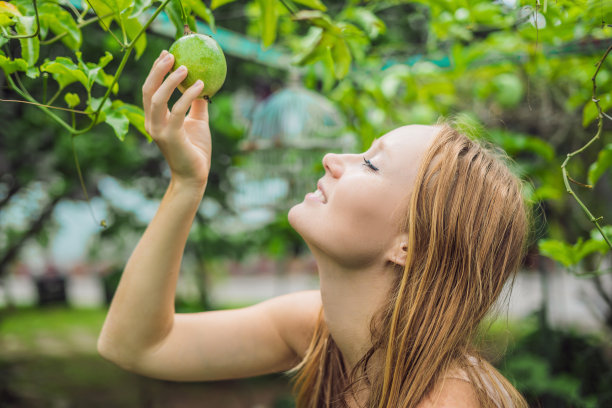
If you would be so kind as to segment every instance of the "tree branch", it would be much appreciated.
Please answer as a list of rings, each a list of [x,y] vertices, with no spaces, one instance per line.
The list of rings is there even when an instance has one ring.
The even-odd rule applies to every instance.
[[[592,101],[595,103],[598,110],[598,118],[597,131],[594,137],[589,140],[584,146],[568,154],[561,166],[563,179],[567,192],[575,199],[589,219],[595,226],[611,250],[612,248],[612,244],[600,226],[599,221],[604,217],[595,217],[578,197],[571,187],[569,180],[575,181],[570,177],[567,169],[567,165],[572,157],[576,156],[584,151],[597,140],[600,138],[602,132],[604,115],[597,96],[597,88],[596,79],[604,62],[612,50],[612,43],[607,49],[597,64],[597,68],[591,80],[593,84],[592,93]]]
[[[15,242],[11,246],[0,259],[0,277],[4,274],[9,264],[16,258],[24,244],[32,237],[42,230],[46,222],[52,214],[54,209],[57,204],[64,196],[60,194],[60,195],[53,197],[50,202],[48,202],[36,220],[31,225],[30,229],[27,231]]]
[[[10,187],[6,195],[0,201],[0,209],[5,206],[16,193],[21,190],[22,186],[18,181],[15,181]]]

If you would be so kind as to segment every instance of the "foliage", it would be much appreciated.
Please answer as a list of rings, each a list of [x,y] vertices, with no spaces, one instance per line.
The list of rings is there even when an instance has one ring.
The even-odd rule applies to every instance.
[[[590,254],[596,252],[604,254],[608,251],[608,246],[596,229],[592,230],[590,238],[585,241],[580,237],[576,243],[572,245],[562,241],[551,239],[543,239],[539,241],[539,250],[545,255],[560,262],[566,266],[570,266],[578,264],[584,258]],[[605,226],[605,233],[608,237],[612,237],[612,226]]]
[[[477,0],[411,1],[395,0],[361,1],[281,0],[212,0],[209,4],[196,0],[135,1],[115,0],[86,0],[79,10],[66,0],[32,1],[0,2],[0,64],[12,98],[33,104],[36,108],[3,104],[2,115],[21,117],[4,134],[2,154],[13,182],[2,182],[8,192],[0,203],[1,208],[28,185],[42,180],[53,198],[78,197],[78,184],[93,187],[102,173],[128,178],[147,196],[157,195],[161,185],[147,182],[145,174],[162,173],[160,159],[153,159],[152,149],[128,136],[132,130],[147,138],[137,89],[156,54],[170,43],[151,34],[149,27],[163,11],[175,27],[174,36],[180,36],[185,24],[194,29],[197,23],[206,23],[213,31],[222,27],[260,39],[263,48],[276,47],[291,56],[306,86],[326,95],[343,111],[347,125],[345,131],[354,134],[363,149],[384,132],[406,123],[434,123],[439,117],[460,118],[459,125],[502,146],[515,160],[515,170],[529,182],[525,193],[546,220],[546,230],[537,230],[538,251],[588,277],[606,272],[599,267],[610,258],[611,141],[610,112],[612,105],[612,61],[608,56],[612,31],[612,3],[600,0],[542,2]],[[280,84],[286,74],[232,60],[225,92],[216,97],[211,114],[216,153],[208,196],[223,208],[215,217],[226,215],[224,171],[236,162],[237,142],[244,130],[228,119],[232,114],[231,92],[242,87],[264,87],[257,97],[264,97]],[[276,257],[305,249],[283,218],[251,237],[227,237],[210,226],[205,216],[191,237],[199,258],[233,256],[264,249]],[[26,238],[43,237],[48,218],[32,216],[30,228],[8,227],[0,241],[8,254]],[[109,228],[97,237],[102,241],[144,228],[136,213],[114,208]],[[79,183],[72,155],[73,148],[84,166],[84,181]],[[24,166],[22,158],[29,152],[38,159],[33,166]],[[105,138],[111,131],[122,144],[118,145]],[[21,134],[32,135],[22,142]]]
[[[547,60],[546,55],[564,51],[559,41],[592,41],[607,37],[612,6],[600,1],[589,0],[586,15],[582,6],[574,2],[546,3],[534,10],[531,4],[513,10],[511,2],[478,1],[466,3],[459,1],[430,2],[376,1],[366,5],[351,1],[342,6],[330,1],[328,6],[318,0],[282,1],[256,0],[244,5],[248,13],[248,33],[259,35],[265,48],[278,41],[292,49],[296,65],[309,66],[307,82],[313,83],[320,74],[324,91],[345,108],[346,116],[353,117],[351,129],[360,135],[364,145],[398,121],[432,121],[437,115],[465,109],[460,99],[471,95],[500,109],[512,110],[525,100],[524,80],[514,64],[502,62],[525,58],[524,73],[537,80],[543,74],[553,79],[570,78],[563,88],[573,85],[582,90],[583,100],[574,95],[569,105],[583,104],[583,125],[587,126],[595,119],[601,120],[612,101],[605,91],[597,104],[587,102],[584,71],[591,58],[573,58],[572,64]],[[96,123],[105,122],[111,126],[117,137],[123,140],[130,124],[145,135],[141,110],[135,105],[110,97],[118,92],[118,79],[133,50],[139,58],[147,47],[146,29],[153,20],[150,0],[135,2],[99,0],[85,2],[82,12],[64,2],[44,2],[37,9],[36,2],[19,0],[11,3],[2,2],[0,10],[3,42],[19,41],[21,56],[13,58],[8,52],[2,52],[0,63],[11,86],[30,102],[35,101],[16,76],[20,71],[42,83],[45,89],[49,73],[58,86],[55,95],[47,100],[44,94],[41,103],[51,105],[70,84],[79,83],[86,96],[82,101],[83,109],[77,113],[88,116],[83,127],[76,127],[46,108],[41,107],[51,118],[75,135],[88,132]],[[181,36],[183,23],[195,28],[195,19],[200,18],[215,29],[214,12],[239,5],[234,0],[212,1],[209,7],[199,1],[163,1],[154,9],[156,13],[165,10],[176,28],[176,36]],[[107,51],[94,62],[81,59],[82,27],[96,22],[113,37],[124,55],[113,76],[104,70],[115,56]],[[418,38],[406,44],[405,37],[387,29],[396,19],[397,11],[405,12],[411,23],[424,16],[429,25],[417,30]],[[404,58],[414,51],[426,53],[434,59],[445,54],[453,61],[444,69],[424,60],[412,62],[397,60],[405,48]],[[605,147],[589,171],[589,180],[593,185],[611,164]],[[41,49],[59,40],[75,55],[40,59]],[[609,70],[602,70],[601,93],[609,88]],[[74,97],[66,104],[73,109],[79,106]],[[107,89],[96,97],[91,93],[99,88]],[[93,10],[99,18],[84,19]],[[531,84],[527,78],[527,92]]]
[[[551,407],[563,406],[586,407],[603,407],[612,404],[612,394],[609,385],[612,380],[612,366],[609,360],[609,344],[592,335],[587,335],[566,329],[553,329],[534,324],[529,331],[519,336],[509,349],[503,360],[497,364],[504,375],[511,379],[532,406]]]

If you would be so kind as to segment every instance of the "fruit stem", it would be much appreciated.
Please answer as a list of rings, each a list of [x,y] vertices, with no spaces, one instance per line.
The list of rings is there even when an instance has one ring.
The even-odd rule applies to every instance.
[[[192,34],[194,34],[194,33],[190,28],[188,24],[184,24],[184,34],[183,34],[184,36]]]

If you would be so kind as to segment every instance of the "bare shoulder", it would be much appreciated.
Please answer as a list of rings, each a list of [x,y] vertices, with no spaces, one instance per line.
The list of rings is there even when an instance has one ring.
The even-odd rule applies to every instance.
[[[434,389],[418,406],[418,408],[475,408],[480,407],[476,393],[472,385],[468,382],[460,379],[450,378],[446,378],[441,381]]]
[[[292,293],[273,298],[254,306],[257,307],[266,308],[266,313],[274,320],[274,325],[277,329],[280,335],[300,358],[304,356],[313,335],[322,305],[320,291],[315,290]]]

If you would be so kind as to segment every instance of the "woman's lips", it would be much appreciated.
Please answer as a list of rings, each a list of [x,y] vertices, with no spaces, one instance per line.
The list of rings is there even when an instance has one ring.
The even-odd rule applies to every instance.
[[[324,192],[324,190],[322,186],[320,180],[317,185],[317,190],[313,192],[306,195],[306,198],[312,199],[316,201],[318,201],[324,204],[328,203],[327,202],[327,198]]]

